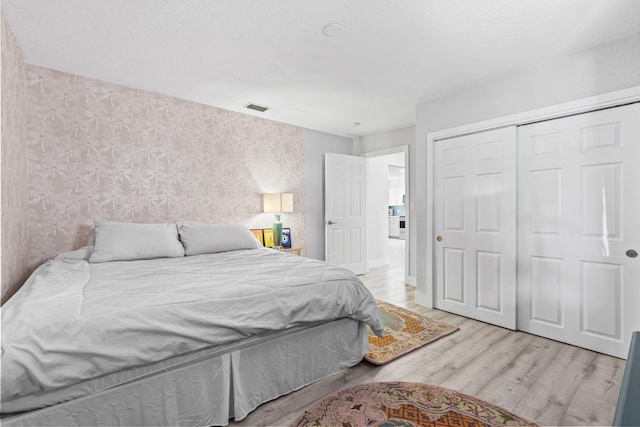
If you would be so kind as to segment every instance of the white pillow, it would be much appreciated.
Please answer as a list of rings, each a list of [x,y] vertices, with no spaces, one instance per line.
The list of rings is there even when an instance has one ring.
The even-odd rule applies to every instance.
[[[240,224],[228,225],[218,225],[204,224],[192,222],[178,222],[178,231],[187,256],[209,253],[213,253],[236,250],[261,248],[261,246],[251,231],[246,227]]]
[[[89,259],[94,247],[91,244],[86,246],[82,247],[75,250],[71,251],[62,252],[55,257],[56,260],[73,260],[77,259],[84,260],[89,260]]]
[[[115,222],[103,220],[95,220],[95,245],[89,261],[93,263],[112,261],[147,259],[184,256],[184,249],[178,238],[176,223],[168,223],[148,224]]]

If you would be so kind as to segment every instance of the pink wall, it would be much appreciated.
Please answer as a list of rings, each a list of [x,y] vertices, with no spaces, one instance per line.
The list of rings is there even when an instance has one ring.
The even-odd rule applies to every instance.
[[[2,136],[1,153],[1,299],[2,303],[13,294],[21,285],[28,273],[28,250],[27,191],[28,171],[26,141],[27,125],[27,105],[25,67],[22,54],[3,14],[1,14],[1,62],[2,66],[1,117]]]
[[[274,215],[261,213],[261,194],[265,192],[294,192],[294,213],[283,215],[284,227],[291,227],[293,246],[306,248],[306,229],[304,199],[303,133],[301,128],[256,117],[25,64],[19,47],[2,14],[2,237],[2,303],[10,297],[39,264],[61,252],[84,245],[95,218],[142,222],[171,222],[179,220],[192,220],[213,223],[242,223],[253,228],[271,228]]]
[[[178,220],[192,220],[213,223],[242,223],[251,227],[271,227],[273,215],[261,214],[261,192],[294,192],[294,213],[283,216],[284,227],[291,227],[294,246],[306,246],[306,230],[304,204],[304,172],[302,128],[217,108],[38,67],[26,65],[27,89],[30,108],[28,120],[29,180],[29,267],[33,268],[58,253],[84,244],[94,218],[142,222],[170,222]]]

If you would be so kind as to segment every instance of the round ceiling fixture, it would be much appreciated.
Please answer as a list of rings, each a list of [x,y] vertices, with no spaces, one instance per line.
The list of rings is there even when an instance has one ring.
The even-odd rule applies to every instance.
[[[323,30],[323,34],[328,37],[333,37],[337,35],[342,31],[342,27],[340,24],[336,23],[331,23],[324,26]]]

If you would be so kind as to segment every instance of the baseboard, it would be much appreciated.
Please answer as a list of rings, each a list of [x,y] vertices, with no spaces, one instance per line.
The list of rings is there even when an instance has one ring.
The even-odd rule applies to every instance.
[[[416,286],[417,282],[416,277],[414,276],[405,275],[405,284],[413,286]]]
[[[422,306],[429,308],[433,308],[433,302],[427,295],[423,293],[418,290],[416,290],[415,295],[415,303]]]

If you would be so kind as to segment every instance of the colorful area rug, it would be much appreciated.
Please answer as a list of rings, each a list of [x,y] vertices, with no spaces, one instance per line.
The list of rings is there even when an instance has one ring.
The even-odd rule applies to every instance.
[[[377,337],[369,328],[368,335],[370,350],[364,357],[367,361],[377,365],[385,364],[401,356],[449,334],[455,332],[458,328],[449,324],[432,319],[406,309],[378,300],[377,303],[384,326],[384,333],[383,337]]]
[[[398,427],[421,426],[446,427],[450,426],[465,427],[496,426],[538,426],[533,423],[499,407],[449,389],[424,384],[404,382],[385,382],[364,384],[335,393],[314,404],[305,410],[292,426],[339,426],[344,427],[371,426]]]

